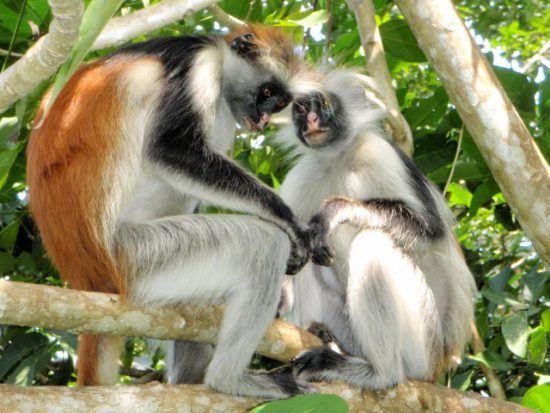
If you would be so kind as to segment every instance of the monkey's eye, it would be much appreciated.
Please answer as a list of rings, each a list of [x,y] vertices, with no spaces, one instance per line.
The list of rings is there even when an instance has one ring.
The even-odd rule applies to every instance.
[[[270,89],[268,88],[264,88],[263,90],[263,94],[266,98],[270,98],[272,95],[272,93]]]
[[[305,114],[307,110],[305,106],[301,105],[297,105],[297,109],[300,114]]]
[[[284,108],[287,104],[286,100],[282,99],[281,99],[277,101],[276,105],[280,108]]]

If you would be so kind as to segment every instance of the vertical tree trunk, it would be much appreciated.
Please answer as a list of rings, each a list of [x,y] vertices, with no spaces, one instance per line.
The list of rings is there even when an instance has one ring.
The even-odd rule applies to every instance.
[[[407,20],[421,47],[438,74],[441,81],[492,172],[503,193],[527,235],[546,264],[550,266],[550,173],[548,165],[520,117],[507,96],[495,75],[459,16],[450,0],[394,0]]]

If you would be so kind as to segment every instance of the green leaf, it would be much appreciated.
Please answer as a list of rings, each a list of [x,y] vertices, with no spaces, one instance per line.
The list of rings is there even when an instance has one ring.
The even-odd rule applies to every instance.
[[[256,407],[249,412],[251,413],[347,413],[349,410],[347,403],[342,397],[331,394],[314,394],[312,395],[306,395],[296,396],[288,399],[269,402]]]
[[[545,332],[550,333],[550,309],[546,309],[541,313],[540,325],[544,330]]]
[[[527,353],[527,344],[530,333],[530,329],[526,317],[518,314],[514,314],[505,318],[502,323],[501,328],[504,339],[507,346],[513,353],[520,357],[525,358]]]
[[[296,13],[288,16],[283,20],[281,22],[284,26],[284,22],[289,22],[295,25],[307,28],[311,27],[316,25],[325,23],[327,21],[328,17],[326,10],[318,10],[316,11],[309,11]]]
[[[27,356],[6,379],[6,383],[10,384],[23,385],[23,386],[32,384],[36,375],[42,371],[47,365],[50,362],[51,358],[50,350],[51,346],[45,345],[40,347]]]
[[[0,359],[0,382],[8,372],[27,355],[39,348],[48,344],[48,339],[44,335],[34,332],[26,333],[16,336],[7,347],[4,353]]]
[[[123,0],[93,0],[85,10],[79,32],[79,38],[73,47],[70,55],[68,59],[61,67],[55,79],[51,94],[47,103],[43,116],[46,116],[47,112],[57,97],[63,87],[81,63],[103,28],[120,6]]]
[[[14,220],[0,230],[0,248],[8,249],[12,248],[16,240],[19,229],[19,220]]]
[[[8,273],[14,271],[15,265],[15,261],[14,257],[10,254],[5,252],[0,252],[0,275]]]
[[[522,400],[522,405],[532,408],[536,410],[541,413],[550,413],[550,384],[541,384],[533,387],[526,392]]]
[[[458,205],[462,205],[469,206],[472,199],[472,195],[469,190],[465,187],[455,182],[451,182],[448,187],[447,190],[450,194],[449,202],[451,206]]]
[[[483,183],[476,188],[471,199],[470,208],[469,212],[471,216],[475,216],[480,208],[492,198],[492,196],[499,192],[500,188],[496,182],[492,177],[488,177]]]
[[[453,180],[458,180],[463,179],[469,182],[472,181],[477,181],[484,180],[492,175],[489,170],[485,165],[469,161],[459,161],[456,163]],[[428,174],[429,178],[435,183],[437,184],[446,182],[447,178],[448,178],[451,166],[447,165]]]
[[[448,97],[444,89],[441,87],[436,89],[430,98],[417,100],[416,105],[405,111],[404,115],[408,121],[412,129],[415,129],[420,126],[429,125],[435,126],[444,115],[447,109]]]
[[[469,355],[468,358],[482,363],[487,366],[497,370],[507,370],[513,368],[514,366],[513,364],[508,362],[499,354],[490,350],[485,350],[485,351],[478,353],[474,355]]]
[[[18,118],[14,116],[15,117],[4,117],[0,119],[0,149],[8,149],[8,144],[10,137],[17,134],[20,128],[20,124]]]
[[[0,188],[2,188],[8,178],[11,169],[16,158],[23,146],[21,145],[17,145],[12,148],[0,152]]]
[[[455,374],[452,378],[451,380],[451,384],[452,388],[459,389],[457,390],[465,391],[469,388],[471,381],[472,377],[475,372],[474,368],[459,374]]]
[[[515,306],[522,304],[511,294],[506,292],[500,292],[494,291],[485,286],[480,291],[483,297],[492,302],[496,304],[505,304]]]
[[[539,327],[533,329],[530,335],[529,346],[529,362],[534,364],[541,365],[544,361],[546,355],[547,349],[547,337],[545,332],[543,328],[539,326]]]
[[[401,60],[409,62],[425,62],[427,61],[426,57],[420,48],[412,32],[405,21],[401,19],[392,19],[382,24],[379,29],[381,34],[384,48],[386,52]]]

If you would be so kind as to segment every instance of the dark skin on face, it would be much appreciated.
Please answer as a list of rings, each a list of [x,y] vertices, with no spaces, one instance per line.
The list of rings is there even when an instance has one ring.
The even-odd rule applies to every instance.
[[[251,100],[247,102],[240,99],[235,99],[236,105],[240,106],[240,110],[236,110],[237,114],[237,119],[247,127],[250,131],[261,131],[266,127],[272,114],[279,112],[285,108],[291,101],[292,97],[282,82],[275,78],[262,83],[256,89]],[[245,34],[234,39],[230,45],[231,49],[238,55],[250,62],[254,62],[257,58],[258,52],[257,45],[253,43],[254,37],[252,34]]]
[[[336,143],[345,138],[346,134],[346,122],[342,107],[340,100],[336,95],[329,93],[323,94],[319,93],[315,93],[297,99],[293,105],[292,110],[292,117],[297,136],[304,145],[311,148],[322,148]]]

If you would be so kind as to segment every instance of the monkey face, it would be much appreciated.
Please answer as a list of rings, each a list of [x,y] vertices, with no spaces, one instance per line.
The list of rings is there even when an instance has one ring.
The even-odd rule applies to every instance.
[[[250,85],[243,85],[239,88],[234,87],[234,85],[227,88],[224,93],[228,104],[233,115],[238,122],[249,130],[254,131],[263,130],[269,122],[272,114],[281,111],[291,102],[292,98],[283,83],[272,77],[270,80],[260,82],[256,87],[250,88]],[[240,89],[240,94],[237,89]]]
[[[337,96],[331,93],[324,94],[317,92],[297,99],[293,105],[292,110],[292,117],[297,136],[304,145],[308,147],[315,148],[324,147],[333,144],[346,136],[346,123],[341,102]]]

